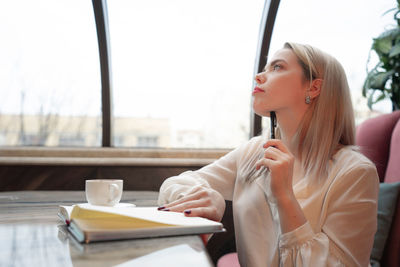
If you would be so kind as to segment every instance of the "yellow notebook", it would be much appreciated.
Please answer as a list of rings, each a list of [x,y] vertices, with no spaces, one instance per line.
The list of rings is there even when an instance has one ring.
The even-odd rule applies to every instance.
[[[181,213],[166,211],[158,211],[156,207],[108,207],[84,205],[74,205],[70,215],[70,224],[68,229],[75,238],[80,242],[88,242],[111,240],[142,238],[166,236],[199,234],[219,232],[224,231],[222,223],[198,217],[186,217]]]
[[[71,206],[61,205],[59,207],[58,216],[61,221],[67,225],[69,225],[71,220],[71,214],[74,207],[78,205],[81,207],[86,208],[84,207],[89,207],[94,206],[88,203],[79,203],[81,204],[76,204]],[[136,207],[136,205],[132,203],[119,203],[112,208],[119,208]]]

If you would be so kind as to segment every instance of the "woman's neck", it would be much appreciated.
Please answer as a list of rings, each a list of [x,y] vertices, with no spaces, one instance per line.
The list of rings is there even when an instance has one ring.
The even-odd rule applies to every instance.
[[[281,134],[281,139],[283,143],[287,146],[292,153],[296,156],[297,153],[295,145],[292,141],[297,131],[304,114],[304,112],[295,111],[297,112],[295,112],[287,111],[276,112],[277,117],[277,121],[278,121]]]

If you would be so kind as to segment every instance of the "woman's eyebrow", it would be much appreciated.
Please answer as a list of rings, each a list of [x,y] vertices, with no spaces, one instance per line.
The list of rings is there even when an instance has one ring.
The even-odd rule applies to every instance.
[[[270,62],[264,67],[263,72],[267,70],[269,67],[274,65],[279,62],[282,62],[286,64],[288,63],[283,59],[276,59]]]

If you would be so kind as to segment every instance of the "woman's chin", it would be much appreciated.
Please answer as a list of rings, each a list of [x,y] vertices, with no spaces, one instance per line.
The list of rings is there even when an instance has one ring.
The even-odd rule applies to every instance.
[[[269,117],[270,115],[270,111],[266,110],[265,108],[261,110],[254,107],[253,108],[253,112],[259,116],[264,117]]]

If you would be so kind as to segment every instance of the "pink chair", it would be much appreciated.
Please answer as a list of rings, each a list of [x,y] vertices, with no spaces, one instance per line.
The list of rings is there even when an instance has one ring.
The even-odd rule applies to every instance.
[[[238,260],[238,256],[236,252],[232,252],[234,253],[230,253],[226,254],[219,259],[217,263],[217,267],[240,267],[239,261]]]
[[[400,111],[396,111],[389,114],[385,114],[365,121],[357,127],[356,142],[360,148],[362,153],[375,163],[381,183],[394,183],[400,181]],[[388,237],[384,248],[382,257],[380,262],[382,266],[400,266],[400,197],[398,197],[397,202]]]
[[[376,166],[381,183],[392,183],[400,181],[400,110],[392,113],[378,116],[374,118],[368,119],[357,127],[356,138],[356,143],[360,148],[362,153],[370,159]],[[400,197],[398,197],[397,204],[388,236],[381,261],[381,266],[400,266]],[[230,253],[221,257],[217,263],[217,267],[234,267],[239,266],[237,253]]]

